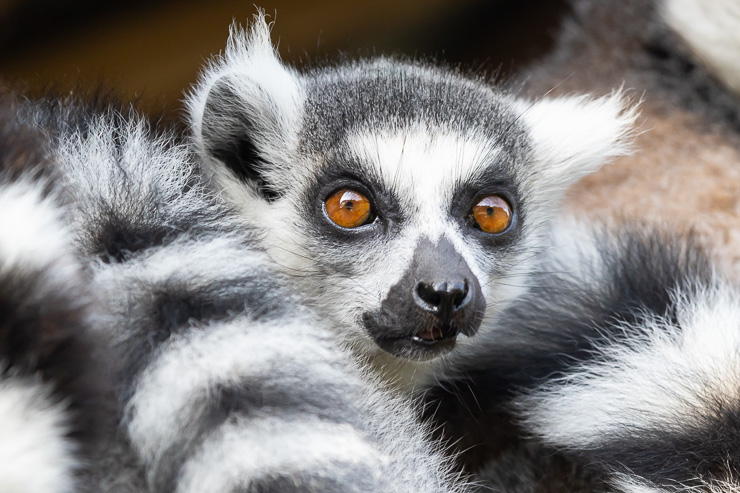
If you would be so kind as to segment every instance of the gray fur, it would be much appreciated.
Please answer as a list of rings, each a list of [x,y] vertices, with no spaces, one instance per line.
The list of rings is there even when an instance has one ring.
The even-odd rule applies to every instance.
[[[712,290],[716,281],[692,264],[695,247],[687,239],[643,237],[640,230],[621,232],[614,248],[598,235],[583,234],[583,253],[570,244],[557,251],[546,234],[555,208],[569,186],[607,160],[628,150],[624,140],[635,113],[623,108],[618,95],[595,101],[576,97],[528,102],[491,88],[482,81],[453,71],[389,59],[350,63],[300,74],[281,65],[269,43],[268,27],[260,17],[246,34],[235,29],[226,53],[208,68],[188,101],[197,150],[214,185],[250,224],[265,231],[262,243],[270,259],[329,324],[336,338],[374,369],[387,384],[408,391],[418,390],[445,376],[446,367],[462,360],[461,375],[473,370],[464,363],[482,364],[483,380],[472,379],[468,402],[457,385],[469,381],[452,374],[449,391],[444,382],[433,391],[449,394],[453,407],[478,406],[469,428],[447,420],[445,412],[433,416],[440,427],[463,428],[446,436],[456,441],[472,437],[472,445],[497,448],[497,442],[474,442],[500,416],[524,427],[518,432],[538,436],[525,444],[535,452],[517,455],[572,479],[561,483],[547,475],[534,481],[551,479],[549,486],[580,483],[580,489],[597,491],[606,481],[632,492],[639,483],[705,485],[733,478],[734,464],[713,478],[700,477],[700,463],[682,461],[682,451],[674,456],[667,444],[654,463],[633,450],[644,445],[616,439],[601,452],[591,451],[592,442],[568,442],[592,416],[607,415],[596,397],[579,409],[580,423],[567,424],[574,404],[559,395],[571,391],[566,384],[581,371],[566,364],[582,352],[618,358],[617,366],[635,380],[621,340],[605,347],[596,343],[600,333],[621,335],[630,322],[650,333],[652,317],[669,317],[683,302],[697,310],[704,304],[702,289]],[[383,344],[385,339],[411,338],[429,321],[413,315],[412,293],[424,275],[449,275],[433,267],[420,274],[419,265],[440,265],[429,244],[473,274],[482,288],[486,308],[480,335],[447,346],[448,357],[419,357],[414,345]],[[344,187],[357,188],[373,200],[377,220],[347,233],[331,225],[321,204],[333,192]],[[516,224],[498,237],[479,235],[464,222],[475,198],[487,193],[503,194],[513,204]],[[523,464],[516,483],[506,479],[505,461],[480,469],[493,486],[510,484],[514,491],[531,491],[531,465]],[[563,355],[562,367],[548,367],[546,355],[516,356],[496,349],[522,345],[523,353],[561,335],[566,341],[553,349],[553,359]],[[617,393],[620,371],[596,367],[584,379],[594,379],[595,392]],[[541,379],[546,381],[507,416],[503,410],[513,393],[522,392]],[[686,436],[666,429],[671,424],[650,422],[669,444],[682,443]],[[703,447],[698,454],[714,464],[734,454]],[[639,415],[673,411],[667,400],[664,407],[647,401]],[[703,286],[682,301],[671,298],[692,282]],[[555,401],[568,410],[558,415],[563,427],[547,411]],[[624,463],[634,463],[639,471],[624,479]],[[547,318],[548,309],[562,310],[565,320]],[[564,446],[568,453],[548,461],[543,458]],[[516,331],[533,319],[536,330]],[[563,269],[565,279],[548,274]],[[710,426],[721,429],[725,422],[711,421]],[[613,419],[630,414],[621,408]],[[574,393],[585,390],[576,382]]]
[[[531,259],[541,248],[543,228],[569,185],[613,157],[628,151],[627,138],[635,110],[626,109],[619,93],[599,100],[576,97],[528,102],[499,91],[479,78],[422,64],[381,58],[299,73],[282,65],[269,42],[269,28],[259,16],[247,33],[235,28],[225,54],[210,64],[188,101],[198,154],[218,191],[238,210],[246,222],[264,231],[262,243],[274,265],[286,274],[314,309],[335,322],[335,335],[397,385],[409,389],[430,373],[431,365],[388,356],[372,340],[398,330],[409,336],[424,322],[411,322],[401,328],[394,321],[413,308],[410,296],[389,297],[393,287],[410,275],[415,252],[428,242],[434,245],[449,244],[469,268],[486,301],[483,319],[489,321],[521,290]],[[322,211],[325,198],[343,186],[363,189],[373,199],[377,220],[350,233],[333,226]],[[511,227],[501,235],[483,235],[468,223],[472,205],[484,192],[506,196],[515,212]],[[478,327],[462,327],[461,331],[471,336]],[[429,276],[439,275],[430,262]]]
[[[188,146],[176,142],[170,133],[155,130],[141,118],[109,108],[87,113],[78,127],[71,115],[90,110],[74,105],[55,109],[63,120],[49,126],[55,115],[42,103],[27,105],[21,111],[31,121],[51,129],[51,151],[59,167],[59,188],[68,194],[66,217],[76,242],[76,251],[91,273],[91,289],[108,312],[99,328],[118,356],[112,372],[120,409],[119,429],[100,461],[106,469],[88,474],[90,490],[143,492],[202,491],[466,491],[438,446],[427,439],[428,429],[417,422],[410,403],[382,391],[286,285],[285,277],[270,266],[255,233],[206,188]]]
[[[52,257],[49,270],[54,291],[85,292],[106,308],[94,327],[117,355],[108,362],[118,407],[117,424],[103,453],[86,456],[94,468],[62,485],[62,491],[183,492],[221,491],[372,492],[463,492],[473,490],[444,443],[431,438],[433,425],[419,420],[422,414],[440,424],[436,434],[455,440],[505,438],[524,445],[512,451],[502,439],[473,444],[497,449],[498,462],[486,456],[472,469],[482,485],[508,491],[598,491],[608,486],[627,492],[669,490],[675,486],[708,491],[737,488],[734,447],[737,388],[731,375],[736,356],[737,289],[715,277],[710,262],[689,240],[635,230],[603,235],[587,232],[559,237],[551,222],[561,198],[571,184],[629,148],[630,125],[635,115],[618,93],[597,100],[578,96],[529,102],[457,71],[384,58],[299,73],[281,64],[270,43],[268,25],[260,15],[247,33],[235,28],[225,55],[212,61],[189,100],[193,141],[181,142],[173,133],[156,129],[128,108],[90,108],[70,102],[24,103],[16,112],[28,124],[46,133],[63,208],[50,214],[74,249]],[[422,350],[388,353],[377,345],[367,320],[383,335],[411,340],[430,323],[412,315],[408,295],[429,272],[451,285],[453,274],[436,266],[450,259],[482,301],[445,349],[447,356]],[[342,187],[361,187],[373,201],[378,219],[353,232],[331,226],[321,205],[329,194]],[[493,192],[506,197],[515,213],[511,228],[490,237],[471,226],[469,214],[474,201]],[[717,364],[692,351],[704,319],[716,312],[728,315],[712,327],[727,346],[708,341]],[[642,398],[630,400],[630,382],[641,382],[654,369],[662,378],[646,383]],[[54,285],[56,268],[66,262],[85,271]],[[678,368],[688,377],[679,383],[668,377]],[[29,185],[29,195],[42,196],[42,185]],[[67,463],[67,479],[84,463]],[[687,356],[685,365],[670,357],[676,351]],[[714,392],[704,395],[696,385],[704,383]],[[0,189],[0,202],[9,192],[6,183]]]

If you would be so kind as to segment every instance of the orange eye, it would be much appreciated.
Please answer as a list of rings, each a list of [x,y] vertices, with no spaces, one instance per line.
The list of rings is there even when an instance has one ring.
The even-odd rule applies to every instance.
[[[329,196],[325,202],[326,213],[331,220],[338,225],[345,228],[355,228],[363,225],[369,222],[372,218],[371,204],[369,199],[361,193],[350,189],[340,189]]]
[[[482,231],[493,234],[501,233],[507,229],[511,222],[512,214],[509,204],[501,197],[496,195],[492,195],[484,198],[477,203],[473,208],[473,218]]]

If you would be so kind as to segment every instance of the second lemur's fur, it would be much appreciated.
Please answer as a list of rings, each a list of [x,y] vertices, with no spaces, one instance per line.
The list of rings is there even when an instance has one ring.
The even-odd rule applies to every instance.
[[[607,94],[620,83],[643,99],[635,144],[639,151],[615,160],[614,166],[604,167],[578,184],[565,203],[566,209],[602,218],[627,217],[668,226],[677,230],[692,229],[711,242],[715,250],[725,258],[734,276],[740,273],[740,209],[736,206],[740,188],[740,97],[736,81],[740,70],[740,37],[740,4],[731,0],[565,0],[570,12],[561,19],[553,48],[516,75],[528,93],[535,96],[550,90],[552,95],[579,93]]]

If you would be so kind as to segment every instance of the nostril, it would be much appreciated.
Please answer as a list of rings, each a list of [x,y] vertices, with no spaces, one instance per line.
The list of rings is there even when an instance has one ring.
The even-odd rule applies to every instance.
[[[431,284],[420,282],[417,286],[416,290],[419,298],[433,307],[437,307],[441,304],[442,300],[442,296],[440,292]]]
[[[423,302],[422,304],[425,309],[433,311],[442,311],[446,312],[459,309],[467,303],[469,291],[469,285],[467,279],[460,279],[462,280],[442,281],[433,283],[419,282],[416,286],[416,296]]]
[[[452,291],[453,297],[452,302],[453,300],[453,307],[458,310],[463,304],[466,300],[469,290],[469,286],[466,278],[462,283],[462,286]]]

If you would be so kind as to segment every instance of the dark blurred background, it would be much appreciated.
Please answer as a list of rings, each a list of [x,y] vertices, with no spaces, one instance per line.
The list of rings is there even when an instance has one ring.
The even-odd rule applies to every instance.
[[[117,88],[125,98],[140,98],[145,109],[177,111],[184,90],[195,81],[199,68],[207,58],[224,47],[229,25],[235,20],[244,24],[255,13],[256,7],[248,0],[131,0],[127,2],[102,2],[98,0],[0,0],[0,78],[11,86],[33,91],[51,84],[58,88],[104,84]],[[370,2],[273,0],[257,2],[275,22],[273,38],[285,60],[299,65],[334,56],[341,51],[351,56],[381,53],[431,57],[477,70],[498,71],[504,75],[536,57],[551,43],[552,34],[564,9],[561,0],[378,0]]]

